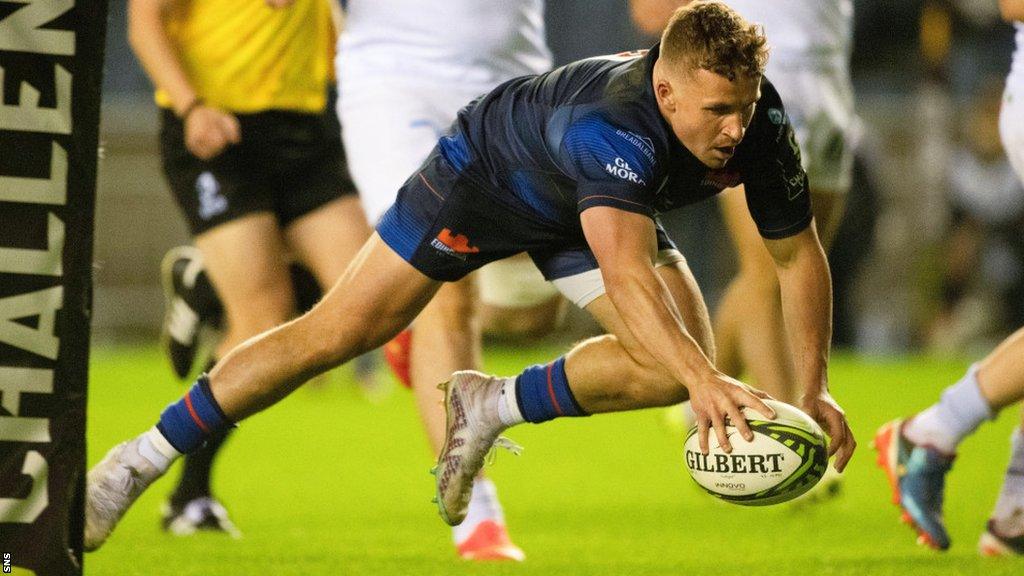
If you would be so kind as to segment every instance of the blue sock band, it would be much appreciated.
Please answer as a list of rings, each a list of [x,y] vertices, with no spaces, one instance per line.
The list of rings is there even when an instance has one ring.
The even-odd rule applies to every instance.
[[[167,406],[161,414],[157,427],[170,444],[181,453],[190,453],[200,447],[211,435],[229,428],[233,425],[217,404],[210,389],[208,375],[202,374],[182,399]]]
[[[588,416],[578,404],[569,387],[565,371],[565,359],[562,357],[547,365],[537,365],[526,368],[516,381],[516,397],[519,408],[525,420],[534,423],[538,423],[564,416]]]

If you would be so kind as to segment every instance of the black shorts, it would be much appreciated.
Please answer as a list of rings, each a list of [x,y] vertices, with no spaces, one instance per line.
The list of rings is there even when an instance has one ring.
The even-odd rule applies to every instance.
[[[356,192],[345,162],[338,121],[330,106],[320,115],[277,110],[237,115],[241,130],[241,142],[227,148],[218,156],[208,161],[201,160],[191,154],[185,146],[183,122],[168,110],[163,110],[160,139],[163,168],[171,189],[186,218],[193,235],[198,235],[216,226],[252,213],[267,212],[274,213],[282,226],[336,199]]]

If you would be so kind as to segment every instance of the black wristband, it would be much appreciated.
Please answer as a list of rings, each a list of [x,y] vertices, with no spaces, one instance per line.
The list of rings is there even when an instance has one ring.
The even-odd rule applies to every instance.
[[[188,116],[198,107],[204,104],[204,100],[200,97],[196,97],[184,108],[180,114],[178,114],[178,118],[183,121],[187,120]]]

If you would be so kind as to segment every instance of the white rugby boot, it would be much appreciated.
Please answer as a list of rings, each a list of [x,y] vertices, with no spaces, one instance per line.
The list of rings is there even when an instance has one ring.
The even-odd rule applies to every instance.
[[[518,455],[521,451],[520,446],[498,435],[508,427],[501,423],[498,413],[498,404],[504,379],[473,371],[460,371],[454,373],[451,380],[438,386],[445,391],[445,406],[447,421],[446,437],[436,465],[432,472],[436,478],[436,501],[440,515],[447,524],[454,526],[459,524],[466,518],[474,480],[485,462],[488,453],[495,445],[504,448]]]
[[[139,453],[138,445],[142,438],[141,436],[111,448],[102,461],[90,470],[87,476],[85,511],[84,546],[86,551],[96,550],[103,544],[124,514],[144,490],[164,473]]]

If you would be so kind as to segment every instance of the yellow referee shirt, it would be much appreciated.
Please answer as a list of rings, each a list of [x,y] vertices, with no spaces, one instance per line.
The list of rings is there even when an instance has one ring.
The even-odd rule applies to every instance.
[[[238,113],[249,113],[272,109],[319,113],[324,108],[333,50],[333,31],[328,0],[297,0],[287,8],[275,9],[268,7],[263,0],[183,0],[174,4],[166,18],[167,33],[196,92],[207,104]],[[156,90],[156,102],[163,107],[171,107],[170,97],[162,90]]]

